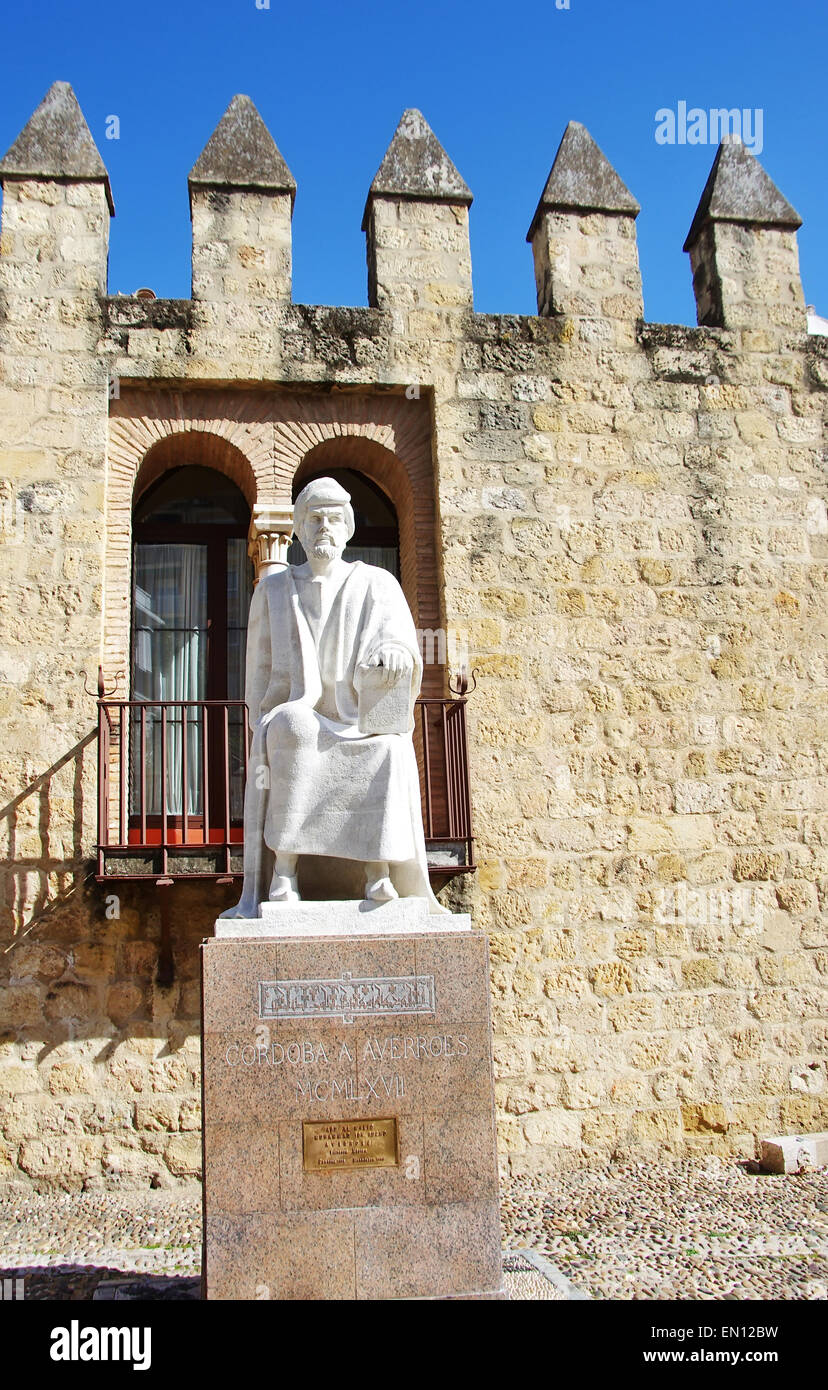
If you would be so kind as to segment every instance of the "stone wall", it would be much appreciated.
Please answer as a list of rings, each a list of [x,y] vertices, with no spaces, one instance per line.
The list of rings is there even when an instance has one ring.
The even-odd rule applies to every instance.
[[[109,216],[103,189],[99,184],[27,180],[8,183],[4,190],[0,272],[0,570],[0,717],[3,727],[3,756],[0,760],[0,905],[6,922],[20,928],[52,898],[69,890],[94,838],[94,751],[89,742],[95,705],[84,694],[84,671],[94,690],[101,642],[105,474],[108,402],[106,364],[98,356]]]
[[[158,892],[150,885],[123,885],[119,902],[113,897],[116,884],[100,889],[94,884],[79,884],[73,898],[58,905],[5,951],[2,959],[3,1031],[0,1043],[0,1181],[28,1182],[41,1190],[51,1187],[139,1186],[164,1187],[193,1181],[200,1174],[200,1003],[199,942],[211,932],[216,913],[232,902],[232,889],[178,884],[173,939],[177,979],[166,989],[157,982],[160,935]]]
[[[51,153],[25,133],[5,158],[0,313],[3,508],[1,705],[4,719],[0,1099],[0,1180],[63,1186],[189,1182],[198,1172],[198,945],[231,889],[175,886],[173,986],[158,984],[159,898],[153,886],[120,885],[117,905],[92,878],[95,767],[93,678],[99,659],[109,686],[123,667],[123,615],[129,600],[126,472],[140,474],[139,431],[153,466],[175,464],[174,435],[201,430],[208,464],[232,449],[258,502],[287,505],[292,478],[319,445],[339,436],[354,468],[363,442],[411,480],[411,514],[400,515],[421,575],[423,526],[435,532],[431,571],[446,627],[466,636],[478,684],[469,702],[471,777],[479,869],[445,892],[491,935],[501,1153],[513,1172],[667,1152],[752,1153],[759,1134],[828,1127],[826,718],[828,541],[825,502],[826,340],[807,337],[796,258],[796,214],[744,150],[719,152],[688,241],[702,328],[644,324],[634,228],[637,204],[581,127],[569,127],[532,225],[539,316],[476,315],[471,306],[467,189],[418,113],[407,113],[368,196],[369,309],[323,308],[290,303],[289,172],[246,106],[234,103],[193,174],[195,299],[153,302],[104,295],[108,190],[65,93],[57,93],[74,136]],[[238,187],[239,145],[253,129],[263,185]],[[423,420],[429,421],[431,481],[422,447]],[[107,430],[107,381],[119,385]]]
[[[453,413],[459,446],[454,462],[442,469],[440,489],[448,620],[467,623],[480,685],[469,705],[479,863],[474,920],[491,933],[502,1143],[516,1169],[542,1170],[562,1148],[575,1160],[664,1151],[752,1152],[757,1133],[823,1129],[828,1119],[826,1006],[828,825],[825,776],[826,646],[823,420],[827,356],[821,348],[745,354],[722,331],[645,327],[634,349],[595,357],[565,331],[540,333],[532,320],[478,319],[471,325]]]

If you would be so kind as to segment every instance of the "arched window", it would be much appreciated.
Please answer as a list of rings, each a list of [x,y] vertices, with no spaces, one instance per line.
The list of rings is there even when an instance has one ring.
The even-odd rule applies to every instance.
[[[133,525],[132,700],[147,703],[147,709],[133,708],[131,749],[132,815],[160,816],[163,780],[166,815],[196,817],[203,817],[205,796],[214,805],[224,799],[227,775],[221,718],[205,718],[204,708],[190,702],[243,700],[246,631],[253,576],[246,548],[250,509],[240,489],[220,472],[187,464],[165,472],[141,497],[135,507]],[[228,708],[231,817],[238,821],[242,814],[243,782],[242,710]]]

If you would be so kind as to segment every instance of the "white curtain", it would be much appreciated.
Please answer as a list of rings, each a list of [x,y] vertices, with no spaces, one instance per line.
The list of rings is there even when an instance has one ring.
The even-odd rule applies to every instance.
[[[349,562],[359,560],[371,565],[387,570],[396,577],[398,568],[397,551],[395,547],[348,547],[344,550],[343,559]]]
[[[246,539],[230,538],[227,542],[227,700],[244,700],[244,688],[247,622],[252,592],[252,574]],[[231,708],[228,715],[229,733],[229,761],[231,819],[241,819],[243,811],[245,750],[244,745],[244,718],[242,708]]]
[[[136,546],[134,621],[134,699],[157,701],[201,700],[205,698],[207,622],[207,547],[192,545],[143,544]],[[183,720],[181,708],[166,711],[167,755],[165,798],[167,814],[180,815],[183,809]],[[161,813],[161,710],[146,711],[146,812],[156,815]],[[201,809],[201,717],[195,709],[187,711],[187,813],[198,814]],[[132,756],[133,812],[140,811],[140,711],[133,711]]]

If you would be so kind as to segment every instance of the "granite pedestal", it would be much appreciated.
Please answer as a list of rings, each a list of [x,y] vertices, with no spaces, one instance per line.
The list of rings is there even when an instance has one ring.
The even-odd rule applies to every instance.
[[[336,902],[273,907],[240,936],[244,921],[218,921],[216,937],[202,944],[205,1296],[210,1299],[351,1299],[503,1297],[494,1118],[487,939],[461,917],[429,917],[425,902],[407,899],[365,911],[365,904]],[[327,933],[338,920],[345,932]]]

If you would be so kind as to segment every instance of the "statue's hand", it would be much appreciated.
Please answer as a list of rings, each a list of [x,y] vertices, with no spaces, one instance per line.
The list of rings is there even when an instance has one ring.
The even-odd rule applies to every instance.
[[[405,676],[410,677],[414,665],[412,656],[405,648],[393,646],[380,647],[366,662],[367,667],[373,667],[380,668],[384,674],[384,684],[392,684]]]

